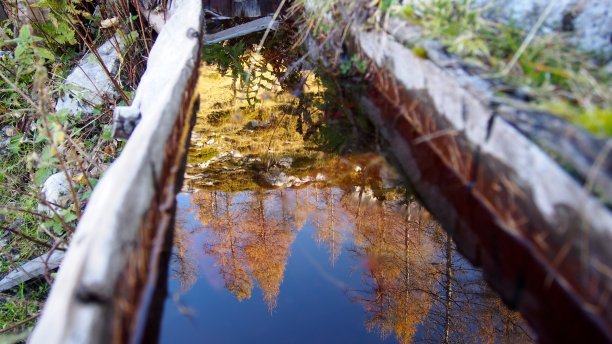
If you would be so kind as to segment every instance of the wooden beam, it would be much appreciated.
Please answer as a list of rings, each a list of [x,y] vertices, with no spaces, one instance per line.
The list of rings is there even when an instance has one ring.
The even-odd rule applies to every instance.
[[[165,238],[172,223],[177,185],[181,179],[181,168],[184,164],[192,114],[194,85],[197,80],[202,37],[202,6],[200,0],[182,0],[156,40],[149,55],[147,66],[136,93],[136,101],[133,105],[141,114],[141,120],[121,154],[110,167],[95,189],[78,226],[38,323],[30,339],[29,343],[102,343],[136,341],[133,333],[142,333],[143,316],[150,305],[150,295],[146,293],[149,275],[155,275],[154,263],[160,253],[160,239]]]
[[[59,267],[64,257],[64,252],[55,250],[52,254],[45,254],[33,259],[7,274],[0,282],[0,293],[32,279],[37,278],[54,269]]]
[[[391,149],[424,202],[454,239],[460,252],[476,266],[482,267],[485,278],[507,304],[520,310],[543,342],[569,341],[606,342],[612,340],[612,299],[607,297],[612,291],[612,276],[609,272],[612,255],[609,244],[612,239],[612,214],[596,195],[576,180],[558,163],[525,134],[525,125],[513,122],[520,110],[506,104],[501,115],[486,80],[465,71],[460,60],[448,54],[437,42],[418,40],[427,52],[427,58],[419,57],[408,48],[420,36],[419,29],[398,19],[390,18],[387,29],[373,31],[359,25],[351,26],[351,38],[347,42],[360,59],[370,63],[366,95],[360,99],[365,112],[390,144]],[[554,138],[560,142],[568,139],[562,134]]]
[[[274,21],[271,16],[261,18],[257,19],[244,24],[238,25],[228,29],[209,35],[205,35],[204,42],[205,45],[217,43],[250,34],[256,32],[266,30],[268,27],[273,30],[276,30],[278,26],[278,22]]]

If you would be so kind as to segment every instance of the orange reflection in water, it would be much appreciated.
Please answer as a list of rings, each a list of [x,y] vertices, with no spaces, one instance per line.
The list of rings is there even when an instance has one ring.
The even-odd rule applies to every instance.
[[[365,327],[370,331],[377,331],[383,339],[393,335],[401,344],[414,341],[439,342],[531,342],[530,334],[520,315],[507,309],[503,304],[486,286],[477,271],[458,255],[451,240],[419,203],[400,192],[391,192],[375,196],[369,187],[320,188],[310,186],[300,189],[281,189],[234,193],[200,190],[191,194],[192,210],[202,225],[195,230],[207,233],[203,253],[213,257],[225,286],[239,301],[250,298],[255,284],[262,290],[264,301],[272,311],[276,306],[292,244],[308,220],[314,231],[314,240],[327,248],[330,264],[334,264],[341,254],[350,254],[354,259],[355,269],[361,271],[363,284],[358,290],[349,290],[352,300],[361,304],[367,312]],[[177,234],[176,252],[179,257],[177,276],[184,290],[194,283],[195,269],[187,263],[189,235]]]

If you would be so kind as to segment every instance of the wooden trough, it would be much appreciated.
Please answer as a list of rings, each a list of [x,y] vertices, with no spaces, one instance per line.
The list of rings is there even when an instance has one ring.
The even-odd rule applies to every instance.
[[[586,176],[587,187],[578,182],[528,137],[522,115],[529,111],[495,98],[480,79],[469,74],[457,62],[434,45],[426,47],[429,59],[418,58],[407,46],[419,32],[399,20],[391,20],[385,28],[369,31],[356,24],[348,28],[351,50],[370,63],[365,94],[356,96],[362,107],[388,141],[393,152],[425,203],[455,240],[460,251],[476,265],[482,267],[487,280],[509,305],[518,308],[536,331],[540,341],[612,342],[612,249],[612,213],[588,188],[593,184],[606,191],[608,186],[610,140],[592,141],[582,131],[559,144],[580,149],[586,145],[602,148],[601,153],[587,158],[580,169]],[[181,181],[194,110],[193,87],[196,79],[202,42],[202,2],[197,0],[176,0],[177,4],[154,45],[133,106],[118,110],[139,123],[122,153],[99,183],[80,222],[41,317],[30,339],[31,343],[64,343],[149,342],[157,338],[156,325],[160,311],[152,302],[155,294],[166,293],[155,284],[166,277],[161,262],[168,254],[177,188]],[[217,9],[221,15],[235,9]]]
[[[483,268],[485,278],[510,307],[519,309],[534,329],[540,342],[612,342],[612,213],[588,188],[596,183],[605,190],[612,172],[608,156],[611,140],[596,140],[577,128],[555,135],[543,129],[543,134],[554,137],[556,148],[570,146],[588,163],[586,186],[573,178],[539,146],[531,140],[524,127],[536,117],[522,118],[529,111],[495,98],[483,80],[466,72],[457,59],[445,53],[439,45],[425,43],[429,58],[425,59],[415,55],[409,47],[420,32],[405,22],[391,18],[386,29],[369,31],[358,25],[350,26],[352,51],[370,63],[365,94],[360,99],[362,108],[388,141],[391,149],[420,196],[446,230],[452,234],[460,251],[475,265]],[[580,155],[580,143],[587,142],[598,149],[594,157]],[[531,110],[533,116],[542,115]]]
[[[198,76],[203,24],[202,5],[200,0],[183,0],[165,25],[150,53],[146,71],[138,88],[132,109],[138,113],[140,121],[121,154],[108,170],[97,186],[80,221],[43,311],[42,315],[29,340],[30,343],[73,343],[146,342],[156,338],[155,307],[152,302],[155,293],[166,292],[155,287],[158,277],[164,278],[165,271],[159,269],[161,259],[168,256],[174,217],[175,197],[181,184],[194,111],[193,89]]]

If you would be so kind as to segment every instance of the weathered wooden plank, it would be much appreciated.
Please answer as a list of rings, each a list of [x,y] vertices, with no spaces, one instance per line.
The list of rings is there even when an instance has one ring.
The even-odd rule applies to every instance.
[[[542,149],[527,137],[505,116],[498,116],[492,104],[493,95],[483,80],[470,75],[435,43],[419,42],[428,50],[429,59],[424,59],[413,54],[406,44],[418,35],[403,22],[392,20],[388,30],[368,31],[357,25],[351,28],[355,51],[371,63],[367,96],[361,99],[368,115],[391,144],[391,148],[424,201],[456,240],[459,250],[484,271],[487,280],[508,304],[519,308],[543,341],[565,340],[570,341],[609,341],[612,337],[612,300],[606,297],[612,292],[612,277],[609,273],[612,256],[609,245],[612,240],[612,215],[599,199],[578,183]]]
[[[33,259],[7,274],[0,282],[0,293],[14,287],[22,283],[41,276],[49,271],[59,267],[64,257],[64,252],[55,250],[53,253],[40,256]]]
[[[244,24],[238,25],[226,30],[221,31],[210,35],[205,35],[204,44],[212,44],[239,37],[252,33],[265,30],[269,27],[274,31],[278,27],[278,23],[273,20],[272,16],[268,16],[261,18],[257,19]]]
[[[132,333],[137,332],[139,309],[148,305],[147,296],[142,294],[152,260],[151,256],[159,253],[156,237],[164,237],[173,217],[176,182],[185,158],[184,141],[188,138],[192,99],[192,92],[198,71],[202,34],[202,8],[200,0],[182,0],[158,37],[150,53],[146,71],[139,85],[133,108],[137,108],[142,118],[118,159],[113,163],[97,186],[80,221],[43,311],[42,315],[29,341],[33,343],[101,343],[129,341]],[[118,328],[116,318],[127,328]],[[124,290],[129,290],[135,294],[125,295]]]

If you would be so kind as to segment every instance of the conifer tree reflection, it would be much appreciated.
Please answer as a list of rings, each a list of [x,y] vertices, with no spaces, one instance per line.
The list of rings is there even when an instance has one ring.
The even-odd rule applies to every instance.
[[[456,251],[450,236],[439,227],[424,208],[412,199],[407,199],[401,190],[373,190],[367,185],[345,189],[308,187],[300,190],[263,190],[230,194],[222,192],[199,191],[192,195],[192,202],[197,208],[197,217],[206,229],[205,253],[213,257],[228,290],[239,300],[250,298],[253,286],[257,283],[270,310],[276,307],[291,246],[300,230],[307,221],[312,225],[314,239],[328,248],[331,265],[337,260],[342,249],[342,242],[349,237],[353,239],[351,251],[363,276],[363,284],[360,290],[351,293],[367,312],[365,325],[368,330],[377,332],[384,338],[394,336],[400,344],[413,341],[439,343],[476,342],[527,342],[531,340],[530,335],[519,315],[507,309],[483,282],[480,273],[465,261]]]
[[[174,245],[175,249],[172,256],[173,264],[171,265],[172,269],[173,278],[179,281],[181,294],[187,292],[195,283],[197,279],[197,266],[192,257],[190,250],[192,243],[191,236],[186,227],[186,221],[180,215],[176,217],[175,225],[176,229],[174,235]]]
[[[364,266],[364,281],[370,289],[366,289],[358,299],[364,306],[369,315],[366,324],[367,330],[377,330],[383,339],[394,333],[400,343],[409,343],[417,331],[417,327],[426,317],[431,304],[428,292],[431,288],[430,267],[427,263],[432,254],[431,248],[426,246],[423,240],[422,223],[413,219],[419,213],[409,206],[407,211],[402,213],[397,202],[380,202],[379,204],[365,205],[357,200],[357,206],[361,207],[363,212],[360,223],[356,228],[354,253]]]
[[[347,220],[346,211],[341,206],[338,200],[342,195],[342,190],[329,188],[330,189],[316,190],[316,230],[314,234],[316,242],[320,244],[322,243],[327,247],[329,254],[329,259],[332,265],[336,262],[340,254],[342,248],[342,244],[345,239],[349,225]]]
[[[236,218],[233,214],[232,210],[232,194],[226,193],[222,193],[220,197],[224,202],[218,202],[218,198],[216,194],[211,199],[211,207],[202,208],[199,214],[201,219],[210,219],[208,223],[208,228],[211,234],[204,246],[205,253],[216,258],[216,263],[219,268],[220,273],[225,283],[225,287],[239,300],[250,298],[253,282],[248,270],[248,261],[243,244],[246,234],[243,228],[236,225]],[[209,208],[213,212],[207,211]]]
[[[289,249],[295,237],[286,212],[282,211],[283,207],[266,206],[266,194],[262,191],[257,191],[247,200],[245,210],[241,219],[241,226],[248,235],[245,241],[245,253],[251,275],[257,282],[263,293],[264,299],[270,310],[275,309],[280,289],[280,285],[283,279],[285,268],[289,255]],[[271,192],[274,196],[281,197],[279,189]]]

